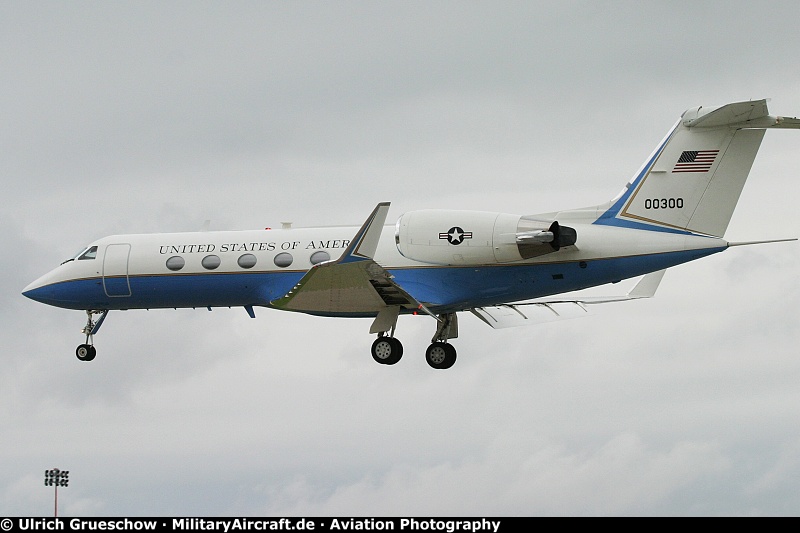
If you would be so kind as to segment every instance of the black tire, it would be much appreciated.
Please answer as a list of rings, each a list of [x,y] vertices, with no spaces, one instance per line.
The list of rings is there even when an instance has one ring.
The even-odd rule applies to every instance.
[[[447,351],[447,355],[445,363],[441,368],[446,369],[451,367],[455,364],[457,356],[456,350],[454,346],[450,344],[445,344],[445,350]]]
[[[92,345],[86,344],[82,344],[77,347],[76,351],[76,355],[79,360],[84,361],[92,361],[96,356],[96,348]]]
[[[431,367],[435,369],[446,369],[452,367],[456,360],[456,350],[452,345],[441,342],[435,342],[430,345],[426,351],[426,360]]]
[[[392,365],[397,363],[403,355],[403,347],[401,343],[398,339],[391,337],[380,337],[374,341],[371,348],[371,353],[374,360],[380,364]]]

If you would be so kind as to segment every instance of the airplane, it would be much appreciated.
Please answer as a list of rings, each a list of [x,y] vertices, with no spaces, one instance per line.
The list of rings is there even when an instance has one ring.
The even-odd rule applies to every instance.
[[[738,246],[798,239],[732,242],[722,239],[765,133],[768,128],[800,129],[800,119],[769,115],[766,99],[687,109],[616,197],[596,206],[531,215],[459,210],[429,209],[406,212],[392,225],[385,225],[390,203],[380,202],[360,227],[293,228],[287,223],[282,229],[117,235],[100,239],[23,289],[23,296],[56,307],[86,311],[85,340],[76,350],[77,359],[90,362],[97,355],[93,339],[110,311],[133,309],[243,307],[252,319],[255,306],[329,317],[372,317],[369,333],[377,336],[370,349],[374,361],[387,365],[397,364],[404,350],[395,333],[399,315],[430,315],[437,327],[424,357],[433,369],[446,369],[456,362],[456,350],[449,341],[458,337],[458,313],[470,312],[495,329],[586,315],[589,305],[652,297],[666,269]],[[643,276],[627,295],[608,297],[569,297],[566,293]]]

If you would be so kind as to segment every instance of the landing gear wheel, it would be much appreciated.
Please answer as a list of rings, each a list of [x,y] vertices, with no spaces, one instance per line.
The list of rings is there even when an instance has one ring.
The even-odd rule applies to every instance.
[[[456,360],[456,350],[452,345],[442,342],[433,342],[426,351],[426,360],[431,367],[435,369],[446,369],[452,367]]]
[[[96,356],[96,348],[92,345],[86,344],[82,344],[77,347],[76,351],[76,355],[79,360],[84,361],[92,361]]]
[[[403,347],[400,341],[396,338],[383,336],[375,340],[372,345],[371,350],[372,356],[375,361],[381,364],[392,365],[398,362],[402,356],[403,352]]]
[[[87,322],[82,332],[86,337],[86,342],[78,346],[76,350],[76,355],[79,360],[84,361],[92,361],[96,355],[96,348],[91,344],[93,336],[99,329],[108,314],[108,310],[102,310],[102,311],[88,309],[90,310],[86,310],[87,318]],[[96,314],[101,314],[100,318],[95,322],[92,317]]]

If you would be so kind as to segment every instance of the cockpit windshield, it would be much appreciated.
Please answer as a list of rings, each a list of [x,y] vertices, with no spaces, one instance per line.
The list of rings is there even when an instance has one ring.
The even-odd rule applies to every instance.
[[[67,260],[61,263],[63,264],[75,260],[92,260],[96,258],[97,254],[98,246],[89,246],[91,247],[81,249],[79,253]]]
[[[78,260],[84,260],[95,259],[97,255],[98,246],[92,246],[89,248],[83,253],[78,257]]]

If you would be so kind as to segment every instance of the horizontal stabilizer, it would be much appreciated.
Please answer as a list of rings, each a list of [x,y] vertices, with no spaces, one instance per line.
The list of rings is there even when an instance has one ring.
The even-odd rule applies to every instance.
[[[753,101],[737,102],[714,108],[697,107],[686,111],[683,116],[683,125],[688,128],[714,128],[725,127],[748,128],[800,128],[800,119],[790,117],[770,116],[768,112],[767,99]]]
[[[768,127],[780,128],[795,129],[800,129],[800,119],[793,117],[782,117],[778,116],[780,117],[775,117],[776,119],[775,123]]]
[[[662,270],[645,275],[627,294],[622,296],[569,298],[549,298],[517,304],[511,304],[471,309],[472,313],[493,328],[498,329],[549,322],[564,319],[578,318],[590,314],[586,305],[624,301],[653,297],[661,281],[666,270]]]
[[[709,108],[699,107],[689,110],[684,114],[683,121],[684,126],[689,127],[718,127],[741,123],[762,118],[768,116],[767,99],[761,99],[761,100],[732,103],[715,108]]]
[[[755,241],[729,242],[728,247],[743,246],[759,244],[766,244],[775,243],[790,242],[797,241],[797,238],[786,238],[782,239],[765,240]]]

